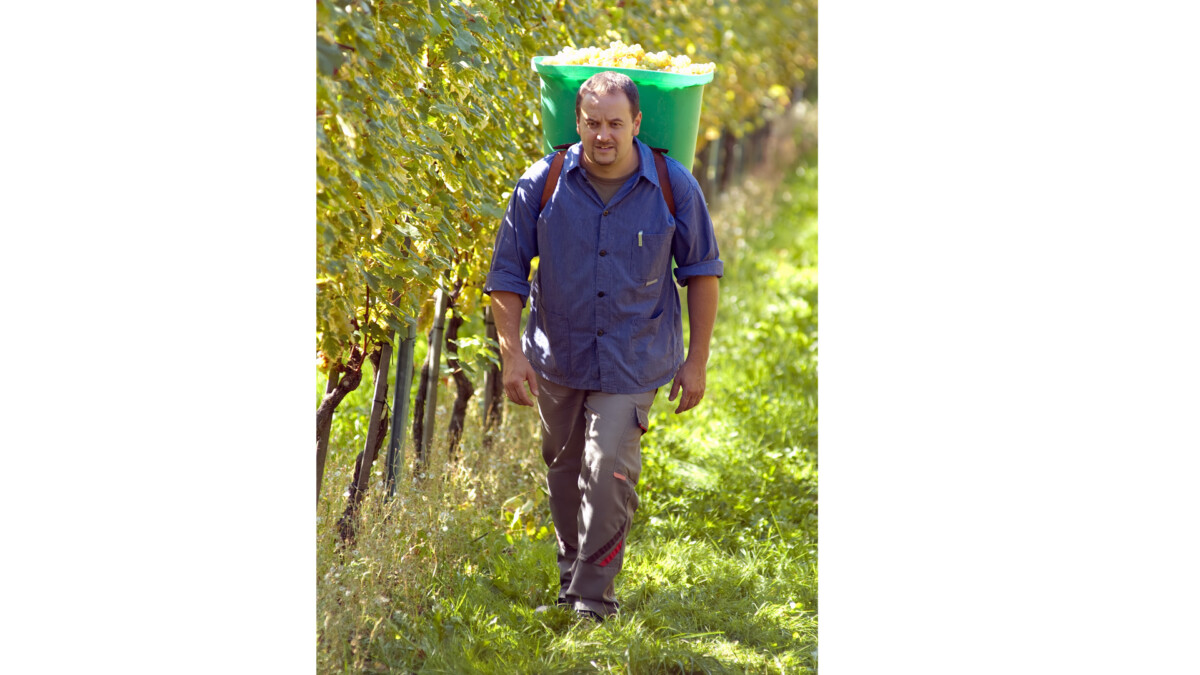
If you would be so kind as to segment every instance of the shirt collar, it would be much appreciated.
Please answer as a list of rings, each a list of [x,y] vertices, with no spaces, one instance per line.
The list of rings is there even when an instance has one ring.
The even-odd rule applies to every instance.
[[[634,175],[640,175],[644,177],[657,187],[661,188],[657,172],[654,163],[653,153],[647,145],[641,142],[638,138],[634,137],[634,146],[639,153],[640,165],[639,171]],[[569,172],[580,166],[580,162],[582,147],[581,142],[577,142],[569,148],[564,159],[563,172]]]

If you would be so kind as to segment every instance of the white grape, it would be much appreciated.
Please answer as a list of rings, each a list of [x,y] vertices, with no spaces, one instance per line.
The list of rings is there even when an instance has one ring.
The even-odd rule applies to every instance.
[[[567,46],[562,48],[558,54],[544,59],[543,63],[550,65],[584,65],[613,68],[625,68],[653,70],[693,75],[701,75],[715,71],[715,63],[692,63],[690,57],[683,55],[672,56],[664,51],[647,53],[640,44],[626,45],[620,41],[612,41],[606,49],[595,47],[587,47],[580,49]]]

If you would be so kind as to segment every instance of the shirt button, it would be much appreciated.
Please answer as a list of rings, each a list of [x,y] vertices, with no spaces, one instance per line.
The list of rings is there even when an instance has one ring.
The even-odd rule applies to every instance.
[[[605,250],[601,250],[599,253],[600,257],[601,255],[602,257],[607,255],[607,251]]]
[[[605,210],[603,213],[604,216],[608,216],[609,214],[609,210]]]
[[[605,292],[601,291],[599,292],[598,293],[598,297],[603,297],[605,296]]]
[[[601,329],[597,331],[597,335],[599,336],[603,336],[604,335],[604,331],[605,330]]]

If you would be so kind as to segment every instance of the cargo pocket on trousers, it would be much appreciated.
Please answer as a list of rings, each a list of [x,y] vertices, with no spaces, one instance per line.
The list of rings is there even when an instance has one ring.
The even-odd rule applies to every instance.
[[[638,427],[643,435],[648,431],[648,424],[649,424],[647,412],[635,407],[636,423]]]
[[[640,445],[642,437],[648,429],[649,423],[647,410],[635,405],[633,419],[634,429],[631,430],[632,437],[628,437],[618,452],[614,475],[624,492],[626,513],[631,516],[638,509],[639,499],[636,490],[640,477],[641,467],[641,450]]]
[[[639,408],[634,408],[633,428],[619,450],[616,463],[617,479],[626,480],[632,485],[637,485],[640,476],[641,462],[641,441],[648,428],[648,417],[647,412]]]

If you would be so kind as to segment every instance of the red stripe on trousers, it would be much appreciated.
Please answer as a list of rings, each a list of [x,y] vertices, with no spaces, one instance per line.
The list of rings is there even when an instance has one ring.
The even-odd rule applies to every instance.
[[[604,567],[619,553],[623,546],[623,539],[613,549],[599,564],[600,567]]]

